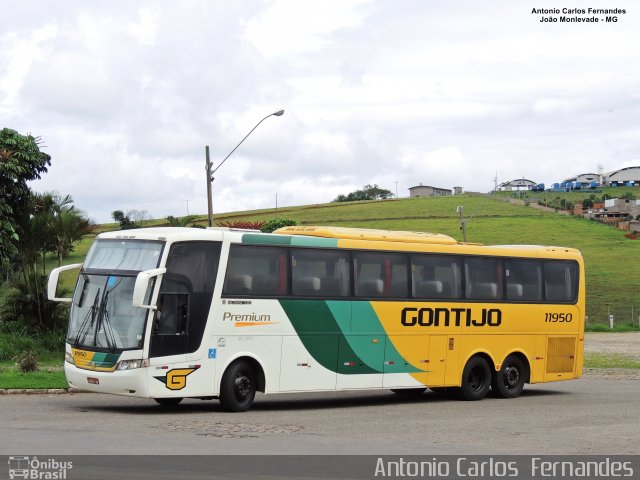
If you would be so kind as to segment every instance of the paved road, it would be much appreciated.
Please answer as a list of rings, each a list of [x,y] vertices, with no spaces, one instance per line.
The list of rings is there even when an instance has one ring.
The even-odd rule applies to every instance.
[[[402,398],[388,391],[259,396],[253,409],[249,413],[231,414],[222,412],[217,401],[188,400],[176,409],[161,408],[152,401],[86,393],[57,395],[0,395],[0,455],[139,454],[338,454],[440,455],[445,454],[636,454],[640,451],[640,383],[637,379],[613,378],[587,378],[575,381],[529,386],[518,400],[488,398],[480,402],[464,402],[443,394],[429,392],[416,399]]]

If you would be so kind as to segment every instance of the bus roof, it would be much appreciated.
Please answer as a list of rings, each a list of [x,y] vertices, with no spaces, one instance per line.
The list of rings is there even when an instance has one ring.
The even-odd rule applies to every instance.
[[[273,233],[288,235],[298,235],[342,239],[396,242],[437,244],[446,245],[454,245],[459,243],[453,238],[446,235],[423,232],[395,231],[324,226],[290,226],[278,229]]]

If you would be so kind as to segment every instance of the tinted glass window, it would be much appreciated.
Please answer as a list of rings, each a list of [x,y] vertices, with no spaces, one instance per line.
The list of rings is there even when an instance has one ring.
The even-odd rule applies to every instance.
[[[158,266],[164,242],[156,241],[128,240],[99,240],[94,242],[84,262],[84,269],[127,270],[138,271],[152,269]]]
[[[295,249],[292,252],[292,291],[293,295],[308,296],[335,297],[343,297],[350,295],[350,253],[333,250],[317,250]]]
[[[361,297],[381,298],[388,297],[408,297],[407,257],[402,254],[378,253],[354,253],[355,271],[355,295]]]
[[[487,300],[502,299],[502,273],[500,260],[493,258],[465,258],[466,298],[470,299]]]
[[[461,259],[450,256],[424,255],[411,255],[412,282],[412,295],[416,298],[461,298]]]
[[[552,302],[574,302],[577,296],[577,288],[578,282],[577,277],[578,271],[576,262],[550,261],[546,261],[544,265],[545,293],[545,300]]]
[[[177,242],[171,246],[166,265],[167,271],[162,277],[158,307],[154,322],[154,336],[151,341],[150,354],[153,357],[193,352],[199,348],[209,312],[218,269],[221,246],[220,242],[195,241],[197,242]]]
[[[227,295],[272,296],[287,295],[288,250],[283,248],[236,245],[232,245],[230,252],[223,292]]]
[[[505,261],[506,293],[507,300],[518,301],[542,301],[542,270],[540,262],[527,260],[510,259]]]

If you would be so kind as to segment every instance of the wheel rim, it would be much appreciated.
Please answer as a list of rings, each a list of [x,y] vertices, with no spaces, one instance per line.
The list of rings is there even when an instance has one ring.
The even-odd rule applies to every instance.
[[[249,377],[245,375],[241,375],[236,378],[234,384],[234,392],[237,400],[242,401],[247,400],[250,396],[253,390],[253,382]]]
[[[514,366],[508,366],[505,370],[503,376],[504,384],[507,389],[511,389],[517,387],[520,382],[520,372],[518,368]]]
[[[481,367],[476,367],[470,370],[468,380],[468,384],[472,391],[476,392],[482,389],[485,383],[483,371]]]

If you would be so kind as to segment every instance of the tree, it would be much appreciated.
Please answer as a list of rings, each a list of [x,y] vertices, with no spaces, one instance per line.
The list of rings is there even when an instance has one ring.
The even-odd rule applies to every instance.
[[[27,323],[34,324],[40,330],[56,326],[56,317],[52,314],[57,311],[46,298],[46,278],[44,271],[39,273],[37,267],[38,258],[49,252],[56,252],[59,266],[62,259],[72,250],[74,242],[81,238],[89,230],[89,222],[79,210],[75,209],[72,198],[68,195],[47,192],[42,194],[30,194],[18,208],[15,228],[19,238],[16,244],[17,250],[15,257],[21,278],[13,282],[13,295],[6,298],[3,307],[3,316],[7,318],[7,311],[14,313],[8,318],[21,318]]]
[[[288,226],[295,226],[298,224],[297,221],[290,219],[271,219],[264,223],[264,225],[260,228],[261,232],[266,233],[270,233],[280,228]]]
[[[622,199],[630,200],[634,200],[636,199],[636,195],[632,192],[630,191],[628,191],[626,192],[619,197]]]
[[[30,135],[22,135],[11,129],[5,128],[0,131],[0,260],[11,258],[17,254],[17,243],[19,236],[14,227],[18,211],[30,194],[30,190],[26,182],[41,178],[41,174],[47,172],[47,168],[51,163],[50,156],[40,151],[41,138]]]
[[[90,231],[90,222],[83,212],[75,208],[71,195],[60,195],[55,193],[50,195],[52,199],[48,216],[50,222],[49,226],[50,242],[58,258],[58,265],[60,266],[63,258],[67,257],[69,253],[73,251],[74,243],[79,240]]]
[[[174,217],[170,215],[167,218],[170,227],[186,227],[198,217],[197,215],[190,215],[182,217]]]
[[[380,188],[377,184],[372,185],[368,184],[363,187],[362,189],[354,191],[346,195],[340,194],[333,202],[343,202],[365,200],[387,199],[394,196],[390,190]]]
[[[114,220],[120,224],[121,229],[133,229],[142,227],[145,221],[150,219],[149,213],[145,210],[140,210],[132,209],[134,210],[129,210],[125,213],[121,210],[113,211],[111,215]]]

